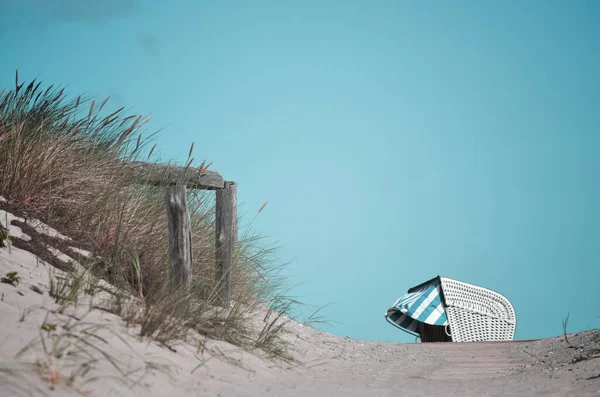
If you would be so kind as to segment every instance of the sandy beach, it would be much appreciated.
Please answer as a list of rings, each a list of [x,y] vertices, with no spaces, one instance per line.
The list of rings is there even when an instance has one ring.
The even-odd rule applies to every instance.
[[[20,277],[19,284],[0,283],[0,395],[8,397],[21,395],[100,396],[167,396],[171,395],[210,396],[394,396],[404,393],[422,396],[600,396],[600,331],[594,330],[569,336],[569,344],[561,337],[526,342],[490,343],[386,343],[345,338],[321,332],[293,321],[287,323],[285,337],[289,341],[292,360],[285,361],[268,359],[259,351],[247,352],[228,343],[196,335],[186,341],[167,347],[148,339],[140,340],[134,327],[128,327],[119,316],[94,308],[102,297],[82,297],[76,305],[59,306],[49,294],[50,276],[55,277],[61,272],[29,251],[12,246],[0,248],[0,275],[16,271]],[[34,230],[69,242],[69,238],[42,224],[28,221]],[[65,253],[49,246],[50,251],[59,261],[77,266],[76,262]],[[12,239],[31,240],[18,226],[9,225]],[[0,219],[19,222],[12,214],[1,211]]]

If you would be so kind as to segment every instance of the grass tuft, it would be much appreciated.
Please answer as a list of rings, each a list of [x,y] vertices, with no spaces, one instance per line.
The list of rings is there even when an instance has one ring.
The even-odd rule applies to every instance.
[[[567,332],[567,328],[569,320],[569,317],[570,313],[567,313],[566,317],[562,319],[563,336],[565,341],[567,345],[569,345],[571,344],[568,338]]]
[[[8,272],[5,276],[0,277],[0,282],[4,283],[9,284],[16,287],[20,282],[21,281],[21,277],[19,276],[18,272],[14,271],[10,271],[12,272]]]

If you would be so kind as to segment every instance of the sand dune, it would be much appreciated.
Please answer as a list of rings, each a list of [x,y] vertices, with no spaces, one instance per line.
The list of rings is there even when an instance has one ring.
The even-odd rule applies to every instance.
[[[530,342],[451,344],[402,344],[360,341],[320,332],[292,321],[288,326],[286,336],[290,343],[294,362],[278,362],[267,359],[258,352],[246,352],[225,342],[196,337],[168,348],[149,340],[139,340],[135,328],[128,328],[120,317],[99,309],[90,309],[95,302],[84,296],[76,306],[61,308],[49,294],[50,272],[61,273],[29,251],[13,247],[0,248],[0,275],[17,272],[21,279],[17,286],[0,282],[0,396],[39,395],[76,396],[246,396],[396,396],[401,395],[440,396],[600,396],[600,332],[596,330],[570,336],[570,346],[560,337]],[[32,239],[10,224],[12,214],[2,213],[1,222],[8,218],[13,238]],[[69,238],[36,221],[34,229],[40,233],[49,233],[59,238]],[[63,261],[74,261],[65,253],[48,246],[51,253]]]

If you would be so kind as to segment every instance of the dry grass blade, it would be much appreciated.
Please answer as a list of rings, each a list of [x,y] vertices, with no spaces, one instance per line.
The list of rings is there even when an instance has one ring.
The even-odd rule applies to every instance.
[[[307,326],[312,327],[313,327],[317,324],[322,324],[331,323],[331,321],[326,317],[319,314],[324,309],[336,303],[334,302],[330,303],[322,306],[318,308],[307,317],[302,323]]]
[[[156,144],[154,144],[151,149],[147,157],[147,159],[150,159],[156,147]]]
[[[119,138],[115,144],[115,147],[120,147],[133,130],[133,128],[129,128],[122,133]]]
[[[99,112],[103,109],[105,105],[108,101],[110,98],[110,96],[108,96],[101,104],[99,108],[98,107],[98,112]]]
[[[133,118],[138,117],[135,115],[130,115],[132,116],[128,116],[124,118],[123,119],[120,124],[119,127],[122,127],[125,123]]]
[[[27,87],[25,92],[24,95],[28,95],[32,90],[35,83],[35,80],[33,80]]]
[[[113,118],[113,117],[117,115],[124,110],[125,107],[122,107],[120,108],[106,116],[105,119]]]
[[[143,117],[140,115],[136,117],[134,121],[130,127],[132,129],[134,128],[141,119]]]
[[[141,122],[139,126],[136,127],[139,129],[140,129],[147,123],[151,120],[151,118],[149,115],[145,120]]]
[[[252,220],[253,222],[258,216],[264,209],[267,206],[268,202],[267,200],[259,209],[256,214]]]
[[[205,163],[207,162],[203,161],[202,162],[198,168],[198,174],[201,175],[205,174],[206,172],[212,164],[212,162],[211,162],[207,164]]]
[[[44,95],[48,95],[50,93],[54,86],[52,83],[46,90],[44,93]]]
[[[68,116],[59,127],[60,129],[65,130],[69,121],[69,120]]]
[[[93,113],[95,102],[95,100],[92,100],[89,111],[88,115],[88,119],[90,119]]]
[[[102,121],[100,125],[100,128],[106,127],[118,119],[118,116],[114,116],[112,117],[106,116]]]

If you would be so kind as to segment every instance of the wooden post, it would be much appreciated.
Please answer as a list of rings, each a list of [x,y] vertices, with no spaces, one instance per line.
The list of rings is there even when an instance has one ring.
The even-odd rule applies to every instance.
[[[166,188],[165,197],[168,222],[169,244],[170,257],[172,262],[171,271],[171,277],[174,282],[176,288],[190,289],[191,281],[192,251],[191,230],[191,225],[190,216],[187,209],[186,190],[186,186],[181,185],[177,186],[169,186]]]
[[[225,187],[216,191],[216,260],[217,268],[216,277],[219,296],[221,303],[225,306],[230,303],[232,291],[231,288],[231,270],[233,258],[233,249],[237,239],[237,186],[235,182],[225,182]]]
[[[192,189],[216,190],[216,274],[218,293],[221,304],[227,305],[231,302],[232,289],[231,284],[234,247],[237,242],[238,227],[237,222],[237,186],[235,182],[225,182],[223,178],[218,172],[205,170],[201,173],[196,168],[140,162],[132,162],[127,164],[131,171],[131,182],[155,186],[166,187],[165,198],[167,210],[169,237],[169,250],[172,263],[171,276],[177,288],[187,288],[191,286],[192,247],[191,234],[191,223],[186,200],[186,187]]]

